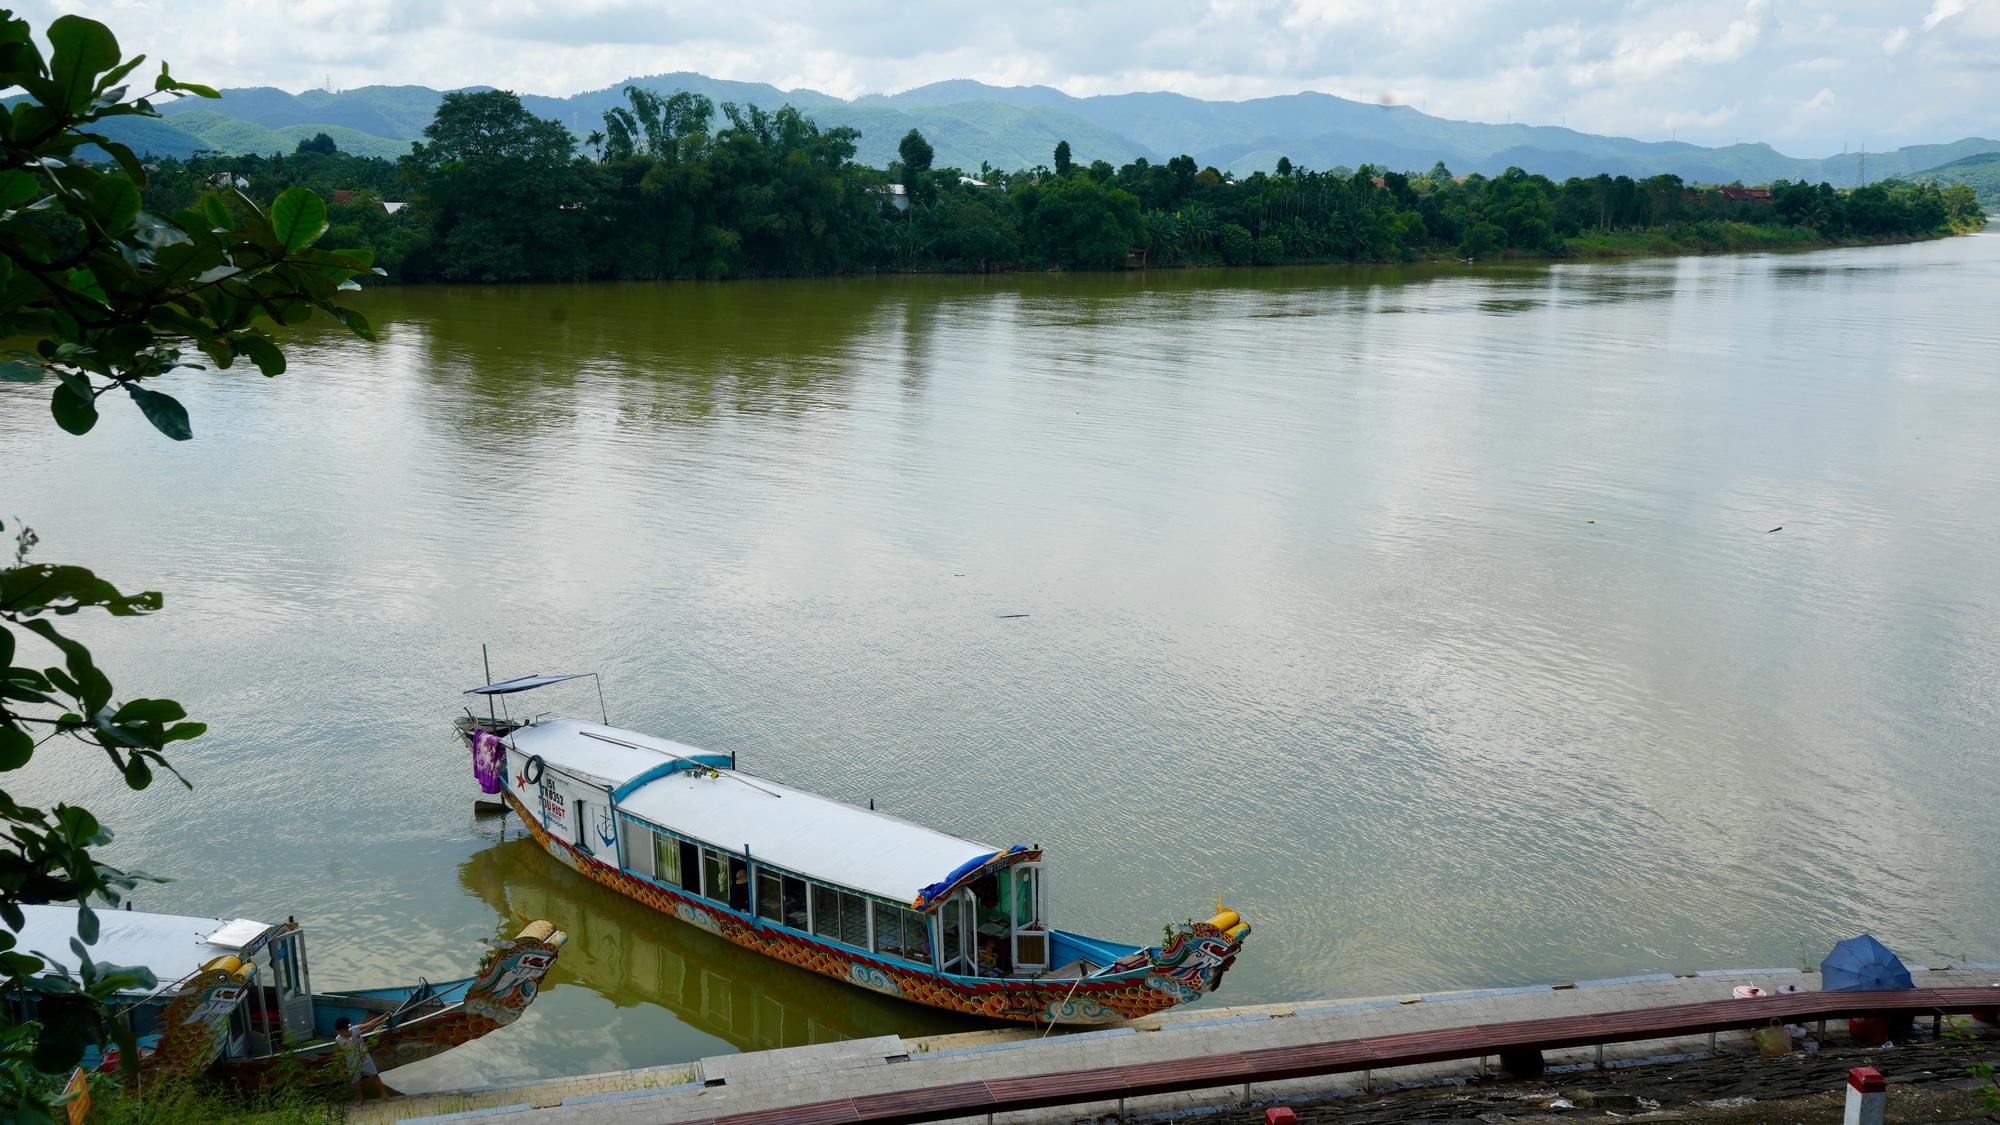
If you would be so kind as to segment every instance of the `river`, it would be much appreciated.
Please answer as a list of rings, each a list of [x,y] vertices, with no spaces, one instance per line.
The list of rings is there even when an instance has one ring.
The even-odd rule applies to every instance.
[[[361,296],[380,343],[303,329],[278,380],[243,371],[176,375],[197,440],[171,444],[122,403],[81,440],[52,426],[44,387],[0,386],[5,507],[42,533],[41,559],[84,561],[127,587],[167,591],[162,614],[82,626],[126,693],[175,696],[214,728],[174,757],[196,786],[127,794],[82,751],[43,751],[27,795],[84,798],[120,831],[114,856],[176,880],[137,895],[147,910],[305,920],[320,989],[463,974],[487,939],[546,912],[578,936],[528,1017],[486,1040],[390,1077],[410,1090],[668,1062],[736,1049],[968,1025],[750,956],[587,885],[472,813],[468,758],[448,729],[491,646],[494,676],[599,669],[613,722],[742,756],[743,768],[988,841],[1045,846],[1057,925],[1140,943],[1223,899],[1256,926],[1215,1004],[1508,985],[1667,970],[1813,964],[1833,941],[1869,929],[1916,962],[2000,961],[2000,834],[1992,833],[2000,653],[2000,233],[1895,247],[1582,264],[383,290]],[[534,704],[595,713],[584,686]]]

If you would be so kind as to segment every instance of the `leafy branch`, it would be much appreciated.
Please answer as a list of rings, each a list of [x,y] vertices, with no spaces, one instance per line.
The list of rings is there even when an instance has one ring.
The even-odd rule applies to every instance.
[[[370,252],[315,249],[329,222],[325,200],[303,188],[281,193],[266,210],[238,191],[203,193],[191,208],[156,215],[141,205],[146,170],[131,150],[90,128],[113,117],[156,117],[152,96],[219,96],[209,87],[178,81],[163,65],[149,94],[135,95],[125,81],[144,57],[125,60],[113,34],[97,21],[66,15],[48,25],[46,53],[25,21],[0,10],[0,85],[27,95],[0,110],[0,336],[30,346],[0,358],[0,382],[51,383],[50,411],[60,428],[80,436],[94,429],[104,395],[121,390],[157,430],[175,441],[194,434],[186,407],[152,382],[182,368],[229,368],[241,358],[269,377],[286,370],[274,331],[321,312],[363,337],[373,335],[364,317],[335,299],[373,271]],[[38,808],[0,787],[0,990],[31,1017],[0,1028],[0,1117],[50,1120],[60,1079],[90,1045],[117,1045],[128,1071],[141,1059],[129,1025],[111,1016],[114,997],[158,986],[149,970],[95,963],[89,949],[99,936],[98,907],[116,907],[147,875],[100,861],[113,833],[89,809],[68,802]],[[164,753],[207,730],[171,699],[121,696],[88,648],[60,628],[63,619],[87,612],[125,618],[157,612],[164,602],[158,591],[128,594],[83,566],[32,560],[39,537],[23,525],[15,531],[11,563],[0,571],[0,776],[21,770],[58,740],[97,750],[131,790],[146,790],[162,770],[187,786]],[[19,943],[29,906],[74,902],[73,973]],[[89,145],[112,157],[104,169],[79,155]]]

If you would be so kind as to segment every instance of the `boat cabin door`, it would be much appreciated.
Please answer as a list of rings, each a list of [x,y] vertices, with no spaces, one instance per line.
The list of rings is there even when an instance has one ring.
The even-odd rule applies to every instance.
[[[936,909],[941,940],[937,944],[940,954],[939,968],[946,973],[978,976],[978,941],[976,901],[969,889],[962,889]]]
[[[1046,921],[1045,890],[1040,863],[1024,862],[1007,869],[1003,881],[1004,897],[1011,920],[1013,974],[1019,976],[1030,976],[1050,968],[1050,937]]]
[[[276,994],[280,1028],[284,1039],[291,1042],[303,1043],[314,1039],[313,1005],[302,929],[294,929],[273,939],[269,946],[272,987]]]

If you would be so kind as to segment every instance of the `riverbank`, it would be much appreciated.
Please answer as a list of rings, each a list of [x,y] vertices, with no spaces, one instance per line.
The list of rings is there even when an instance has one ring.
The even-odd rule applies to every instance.
[[[1845,239],[1822,239],[1810,228],[1773,224],[1755,224],[1736,222],[1711,222],[1665,231],[1608,232],[1565,239],[1566,253],[1557,257],[1519,259],[1552,261],[1700,255],[1773,251],[1805,251],[1920,243],[1971,234],[1983,229],[1983,223],[1931,234]]]
[[[1725,999],[1738,985],[1818,987],[1817,975],[1790,968],[1668,974],[1523,987],[1171,1012],[1105,1029],[1061,1035],[1011,1027],[913,1039],[890,1035],[787,1049],[710,1057],[688,1064],[553,1080],[510,1087],[460,1090],[356,1107],[349,1120],[367,1125],[407,1120],[474,1121],[506,1115],[509,1125],[625,1120],[659,1122],[699,1120],[730,1113],[773,1111],[827,1099],[1113,1066],[1190,1061],[1230,1052],[1343,1041],[1531,1019],[1598,1014]],[[1135,1119],[1224,1112],[1241,1105],[1347,1104],[1378,1091],[1459,1086],[1497,1072],[1489,1059],[1442,1062],[1265,1084],[1246,1092],[1240,1085],[1131,1099],[1125,1110]],[[1548,1051],[1552,1085],[1582,1083],[1636,1063],[1754,1053],[1747,1031]],[[1941,969],[1912,968],[1920,988],[1983,987],[2000,976],[2000,964]],[[1065,1122],[1118,1109],[1095,1103],[1000,1116],[1005,1122]],[[1816,1029],[1833,1047],[1837,1029]]]

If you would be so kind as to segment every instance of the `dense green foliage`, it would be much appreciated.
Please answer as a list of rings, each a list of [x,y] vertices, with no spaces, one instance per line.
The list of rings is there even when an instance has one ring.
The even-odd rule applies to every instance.
[[[277,193],[267,208],[236,191],[207,192],[175,209],[148,208],[142,195],[148,173],[131,152],[95,129],[104,120],[152,116],[151,95],[215,92],[175,80],[163,67],[146,95],[132,95],[127,80],[144,58],[125,59],[111,31],[95,21],[67,15],[50,23],[46,56],[26,23],[0,11],[0,85],[26,92],[0,115],[0,336],[25,347],[0,357],[0,380],[49,384],[52,420],[73,435],[92,431],[105,404],[123,397],[170,439],[192,438],[189,412],[156,383],[179,368],[245,362],[269,377],[284,371],[285,357],[265,328],[303,321],[317,308],[365,335],[366,322],[334,298],[369,269],[367,254],[314,250],[329,225],[326,204],[298,186]],[[112,835],[88,809],[66,801],[51,808],[31,807],[0,788],[0,992],[29,1021],[0,1023],[0,1115],[10,1120],[48,1120],[61,1078],[94,1042],[138,1061],[130,1027],[109,1017],[108,1001],[121,990],[156,986],[149,970],[96,963],[88,954],[99,933],[94,906],[114,905],[146,875],[102,864],[98,853]],[[86,748],[102,754],[127,786],[144,790],[167,764],[162,751],[205,731],[173,700],[120,696],[89,650],[56,623],[86,610],[122,617],[152,613],[163,604],[159,593],[125,594],[84,567],[31,561],[36,534],[17,526],[10,560],[0,567],[0,774],[22,770],[38,756]],[[52,970],[37,952],[17,947],[26,904],[76,903],[75,976]],[[103,170],[75,158],[88,144],[116,161]]]
[[[1550,179],[1513,169],[1494,177],[1454,177],[1442,164],[1416,175],[1370,169],[1315,171],[1283,162],[1283,174],[1235,179],[1182,155],[1165,163],[1075,163],[1065,142],[1052,149],[1053,165],[1004,174],[933,167],[934,147],[918,132],[905,133],[886,172],[856,163],[854,131],[822,128],[792,106],[771,113],[726,103],[719,110],[701,95],[629,89],[582,154],[567,129],[531,114],[516,95],[495,91],[448,94],[415,150],[397,164],[335,151],[163,162],[148,199],[176,206],[223,175],[247,181],[254,196],[299,186],[336,194],[337,233],[369,247],[392,276],[405,280],[490,281],[685,278],[827,274],[885,269],[1117,268],[1123,265],[1256,264],[1696,251],[1932,235],[1979,224],[1981,211],[1969,189],[1889,182],[1852,190],[1778,180],[1766,193],[1690,188],[1675,176]],[[411,206],[391,216],[380,205],[393,195]]]
[[[1963,184],[1971,187],[1984,204],[1991,207],[2000,207],[2000,152],[1971,155],[1918,173],[1912,178],[1921,181],[1930,181],[1945,185]]]

